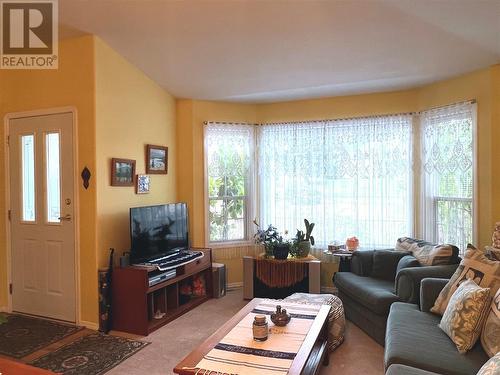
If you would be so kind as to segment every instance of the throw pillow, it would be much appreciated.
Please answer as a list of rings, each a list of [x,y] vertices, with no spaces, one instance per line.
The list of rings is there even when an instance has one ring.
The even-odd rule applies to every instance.
[[[495,247],[486,246],[484,250],[484,252],[487,258],[491,260],[500,261],[500,249],[494,248]],[[474,246],[468,243],[467,248],[474,249],[478,249]]]
[[[410,253],[406,252],[399,252],[391,250],[375,250],[373,254],[373,264],[371,274],[371,276],[377,278],[391,281],[395,280],[397,266],[401,258],[405,257]]]
[[[452,245],[446,244],[439,245],[427,242],[423,240],[415,239],[407,237],[402,237],[397,240],[396,249],[398,251],[409,251],[419,261],[421,265],[427,266],[434,265],[441,265],[454,264],[458,263],[458,248]]]
[[[483,348],[487,354],[491,357],[500,351],[500,288],[495,295],[491,304],[491,308],[485,322],[481,335],[481,343]]]
[[[487,246],[485,249],[486,251],[486,253],[489,259],[492,260],[500,261],[500,249],[499,249],[492,247]]]
[[[490,288],[480,288],[473,280],[466,280],[456,290],[451,297],[449,303],[441,320],[439,326],[451,339],[455,344],[459,352],[463,354],[472,348],[480,336],[482,324],[490,306]]]
[[[436,300],[434,305],[431,309],[431,312],[442,315],[446,309],[448,302],[455,291],[462,282],[468,279],[472,279],[480,286],[484,288],[490,288],[492,296],[496,293],[500,286],[500,262],[489,260],[483,252],[472,248],[468,248],[463,259],[457,269],[441,292]]]
[[[487,361],[481,368],[477,374],[478,375],[496,375],[500,374],[500,353],[498,353]]]

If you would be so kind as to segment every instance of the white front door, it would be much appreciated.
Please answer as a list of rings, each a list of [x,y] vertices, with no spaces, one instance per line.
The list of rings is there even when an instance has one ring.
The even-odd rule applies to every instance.
[[[74,173],[73,114],[71,112],[9,119],[9,133],[11,233],[12,307],[14,311],[73,322],[76,320],[75,254],[74,195]]]

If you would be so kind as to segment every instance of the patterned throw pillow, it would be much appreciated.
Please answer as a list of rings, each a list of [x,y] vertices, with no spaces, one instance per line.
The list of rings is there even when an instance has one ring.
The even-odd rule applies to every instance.
[[[481,368],[477,374],[478,375],[496,375],[500,374],[500,353],[498,353],[487,361]]]
[[[395,249],[398,251],[409,251],[423,266],[455,264],[458,263],[458,253],[459,251],[457,247],[452,245],[439,245],[420,240],[407,237],[402,237],[397,240],[397,243]]]
[[[472,248],[468,247],[464,257],[459,266],[437,298],[434,305],[431,309],[431,312],[442,315],[446,309],[448,302],[455,291],[462,282],[468,279],[472,279],[477,284],[482,287],[491,289],[491,294],[494,295],[500,287],[500,262],[489,260],[483,252]]]
[[[495,248],[487,246],[486,249],[485,247],[487,257],[491,260],[493,260],[500,261],[500,249]]]
[[[482,324],[490,307],[490,288],[480,288],[473,280],[466,280],[456,289],[451,298],[439,325],[439,326],[451,339],[455,344],[459,352],[463,354],[472,348],[480,336]]]
[[[491,357],[500,352],[500,288],[495,295],[491,304],[491,308],[485,322],[481,335],[481,343],[483,348],[487,354]]]

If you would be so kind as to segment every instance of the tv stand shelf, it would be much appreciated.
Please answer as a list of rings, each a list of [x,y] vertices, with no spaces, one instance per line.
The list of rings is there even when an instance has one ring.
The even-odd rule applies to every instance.
[[[148,268],[133,266],[122,268],[113,269],[112,294],[112,325],[114,330],[126,332],[145,336],[188,311],[211,298],[213,294],[212,286],[211,255],[211,249],[198,249],[194,249],[203,252],[204,256],[176,269],[177,276],[153,286],[149,287]],[[185,296],[181,295],[181,286],[190,283],[195,276],[205,280],[205,294],[200,296],[193,296],[186,300]],[[158,311],[161,316],[156,317]]]

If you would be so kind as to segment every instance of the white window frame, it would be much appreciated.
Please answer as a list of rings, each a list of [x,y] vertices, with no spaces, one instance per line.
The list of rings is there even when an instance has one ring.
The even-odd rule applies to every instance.
[[[256,128],[255,124],[236,123],[206,122],[203,128],[204,162],[204,200],[205,222],[205,245],[214,248],[222,248],[244,246],[254,245],[253,235],[255,232],[253,226],[253,221],[256,216]],[[222,126],[243,127],[246,129],[252,129],[252,136],[250,142],[251,147],[250,156],[251,154],[248,180],[246,188],[247,193],[245,197],[245,238],[240,240],[214,241],[210,241],[210,233],[209,206],[210,200],[208,192],[208,164],[207,127],[212,124],[218,124]]]
[[[472,212],[473,218],[472,227],[472,239],[473,243],[478,243],[478,224],[479,220],[478,211],[478,161],[477,114],[477,102],[474,100],[470,100],[472,115],[473,160],[472,171],[473,175],[472,198],[441,197],[437,196],[433,198],[433,211],[431,214],[435,224],[437,224],[437,205],[438,200],[445,201],[452,201],[457,200],[468,201],[472,201]],[[436,226],[431,238],[425,238],[424,233],[423,214],[424,216],[423,202],[424,198],[422,194],[424,187],[418,175],[418,183],[414,184],[419,189],[414,198],[415,206],[415,222],[417,237],[433,242],[437,242],[437,225]],[[418,140],[418,145],[414,143],[414,150],[415,154],[418,158],[418,170],[420,170],[420,176],[423,172],[422,167],[421,121],[421,114],[431,109],[420,111],[414,118],[415,140]],[[459,249],[462,256],[466,249]],[[456,104],[451,104],[441,107],[445,108]]]

